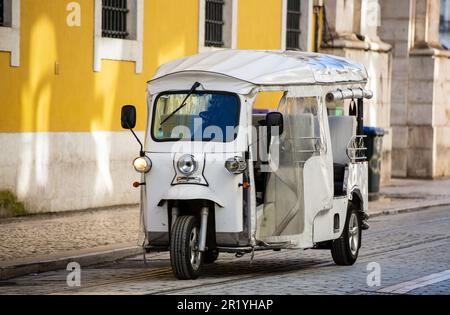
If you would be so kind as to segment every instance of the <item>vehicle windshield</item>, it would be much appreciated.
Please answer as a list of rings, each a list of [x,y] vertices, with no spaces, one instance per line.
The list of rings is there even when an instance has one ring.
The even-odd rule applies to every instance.
[[[235,140],[237,136],[237,127],[239,124],[240,103],[237,95],[228,93],[210,92],[195,92],[186,99],[188,92],[181,92],[179,93],[166,93],[161,95],[157,98],[153,113],[152,136],[155,141],[197,141],[220,142],[231,142]],[[185,99],[185,106],[180,107]]]

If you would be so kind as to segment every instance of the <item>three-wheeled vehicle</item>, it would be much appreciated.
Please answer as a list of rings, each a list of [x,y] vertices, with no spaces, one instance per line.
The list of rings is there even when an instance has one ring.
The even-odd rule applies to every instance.
[[[297,52],[222,50],[192,56],[171,62],[161,67],[148,85],[148,125],[144,147],[134,163],[135,170],[142,174],[142,180],[134,186],[140,187],[142,223],[145,234],[144,248],[148,251],[169,251],[174,275],[180,279],[194,279],[199,276],[202,264],[214,263],[220,252],[244,254],[262,250],[303,249],[329,249],[337,265],[353,265],[357,259],[361,243],[362,231],[368,228],[367,220],[368,194],[367,182],[368,172],[363,137],[363,100],[372,97],[372,92],[365,90],[368,75],[364,66],[346,59],[327,55]],[[280,96],[278,104],[267,104],[278,110],[266,112],[254,109],[255,100],[262,93]],[[122,127],[133,130],[136,122],[136,108],[128,104],[122,108]]]

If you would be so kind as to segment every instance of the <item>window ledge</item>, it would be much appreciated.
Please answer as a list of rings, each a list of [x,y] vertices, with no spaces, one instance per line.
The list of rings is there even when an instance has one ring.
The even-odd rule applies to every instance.
[[[199,49],[199,53],[211,52],[225,50],[230,48],[223,47],[219,47],[205,46],[200,46]]]
[[[143,60],[142,55],[143,45],[142,41],[118,39],[98,37],[96,39],[94,63],[94,71],[100,72],[102,67],[102,59],[110,60],[125,61],[130,61],[135,62],[135,73],[142,73],[143,69]]]
[[[20,67],[20,30],[6,27],[0,27],[0,51],[10,52],[11,56],[10,65],[13,67]]]
[[[322,48],[339,48],[344,49],[346,48],[351,49],[372,51],[381,52],[390,52],[393,47],[389,44],[385,43],[378,39],[372,40],[367,37],[363,41],[357,38],[356,34],[343,34],[345,35],[337,36],[333,41],[329,41],[326,43],[322,44]]]
[[[136,40],[131,40],[111,38],[102,37],[102,0],[95,0],[95,27],[94,50],[94,65],[93,67],[95,72],[100,72],[102,68],[102,60],[130,61],[135,63],[135,72],[138,74],[142,73],[143,69],[143,44],[144,22],[144,0],[136,0],[136,11],[135,15],[136,25]]]
[[[447,50],[443,48],[437,48],[429,47],[427,48],[413,48],[410,52],[410,56],[428,56],[439,57],[450,58],[450,50]]]
[[[12,27],[0,27],[0,51],[9,52],[11,53],[10,65],[13,67],[20,67],[20,0],[13,0],[12,3]]]

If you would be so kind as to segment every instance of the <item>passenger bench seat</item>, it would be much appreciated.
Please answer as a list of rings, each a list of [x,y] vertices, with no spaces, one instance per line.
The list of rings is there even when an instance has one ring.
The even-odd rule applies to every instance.
[[[334,182],[335,196],[340,196],[345,195],[344,186],[345,174],[346,168],[350,161],[349,157],[347,155],[347,147],[352,138],[356,135],[356,130],[357,124],[355,116],[331,116],[329,117],[329,121],[334,167]]]

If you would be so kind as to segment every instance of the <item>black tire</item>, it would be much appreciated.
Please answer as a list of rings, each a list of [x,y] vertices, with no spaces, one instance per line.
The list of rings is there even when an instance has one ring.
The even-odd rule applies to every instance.
[[[333,241],[331,248],[331,251],[334,262],[338,265],[343,266],[349,266],[353,265],[356,261],[359,254],[359,250],[361,246],[361,221],[360,216],[355,208],[350,203],[348,210],[346,221],[342,235],[339,239]],[[357,244],[353,243],[357,240]],[[354,238],[350,239],[351,235]],[[355,231],[355,224],[357,225]],[[354,234],[357,232],[357,235]]]
[[[206,264],[213,264],[217,260],[219,256],[219,252],[216,250],[209,250],[205,252],[203,258],[203,263]]]
[[[197,251],[195,251],[195,247],[198,246],[199,226],[197,219],[193,216],[182,216],[177,219],[172,229],[170,247],[170,256],[173,273],[180,280],[193,280],[199,277],[202,261],[202,255]],[[197,235],[196,239],[193,240],[193,233]],[[193,244],[195,244],[193,249]]]

